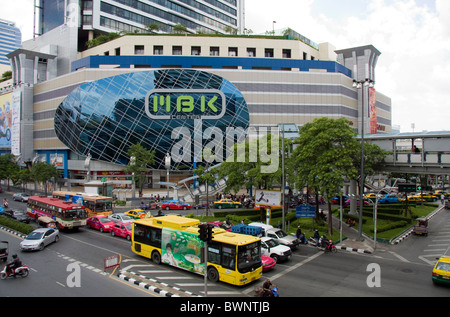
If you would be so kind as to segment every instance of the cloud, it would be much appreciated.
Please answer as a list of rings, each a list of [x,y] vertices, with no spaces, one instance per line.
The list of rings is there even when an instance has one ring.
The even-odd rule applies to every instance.
[[[419,5],[413,0],[374,0],[369,2],[366,10],[351,12],[348,0],[345,8],[348,12],[345,18],[340,12],[338,22],[332,14],[325,14],[328,8],[323,8],[324,13],[311,16],[314,1],[306,1],[305,4],[292,5],[292,1],[279,0],[277,6],[271,5],[270,10],[265,8],[269,2],[264,0],[247,0],[247,28],[253,28],[252,23],[256,20],[260,23],[265,20],[264,16],[278,14],[278,7],[286,13],[282,20],[285,24],[316,42],[330,42],[339,49],[372,44],[382,53],[378,61],[376,71],[376,90],[392,98],[392,117],[394,125],[399,124],[403,131],[409,131],[413,122],[416,127],[415,131],[428,130],[445,130],[448,126],[446,116],[450,113],[445,106],[450,98],[450,90],[447,85],[450,81],[450,40],[450,0],[436,0],[436,7]],[[257,10],[256,3],[264,3],[262,12]],[[324,0],[316,0],[317,7]]]
[[[0,13],[0,18],[8,21],[15,22],[17,27],[21,30],[22,36],[22,41],[28,40],[33,38],[34,4],[34,0],[17,0],[9,1],[3,0],[2,3]]]

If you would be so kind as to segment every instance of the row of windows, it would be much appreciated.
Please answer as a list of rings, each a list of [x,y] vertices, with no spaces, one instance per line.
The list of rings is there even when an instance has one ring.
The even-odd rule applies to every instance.
[[[131,6],[132,7],[139,10],[173,23],[185,25],[187,28],[196,30],[200,27],[198,24],[192,21],[154,7],[138,2],[133,2]],[[101,5],[101,11],[107,13],[138,23],[145,25],[148,25],[154,22],[161,23],[150,18],[137,13],[102,2]],[[194,19],[208,24],[217,28],[224,29],[227,25],[191,10],[187,10],[183,7],[177,6],[174,11],[179,12]],[[222,20],[234,25],[237,25],[237,20],[225,15]],[[118,0],[119,3],[124,2],[128,2],[128,0]]]
[[[183,46],[173,45],[172,48],[171,55],[176,56],[181,56],[187,52],[183,52]],[[164,46],[160,45],[153,45],[152,55],[165,55]],[[190,56],[200,56],[202,53],[202,46],[190,46]],[[134,45],[134,55],[146,55],[145,45]],[[209,56],[220,56],[220,47],[214,46],[209,46]],[[272,48],[264,48],[264,58],[271,58],[275,57],[275,50]],[[247,47],[245,55],[247,57],[258,57],[256,48]],[[238,47],[228,47],[228,56],[233,57],[239,56],[239,51]],[[281,53],[282,58],[292,58],[292,49],[282,49]],[[118,56],[120,55],[120,48],[115,48],[115,55]],[[303,52],[303,59],[307,60],[309,55],[305,52]],[[106,51],[103,55],[110,55],[110,51]],[[315,56],[311,56],[310,59],[315,60]]]

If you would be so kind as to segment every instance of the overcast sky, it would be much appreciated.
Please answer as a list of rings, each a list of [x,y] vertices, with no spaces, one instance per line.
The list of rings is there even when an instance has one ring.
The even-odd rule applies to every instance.
[[[381,52],[376,69],[376,89],[392,99],[392,125],[399,125],[402,132],[413,131],[411,126],[414,122],[416,132],[427,131],[450,130],[450,0],[275,0],[246,0],[246,28],[251,30],[256,34],[272,30],[274,20],[276,29],[289,27],[317,43],[330,42],[338,49],[342,49],[371,44]],[[33,0],[1,0],[0,9],[0,18],[16,22],[22,33],[23,40],[31,39],[33,30]]]

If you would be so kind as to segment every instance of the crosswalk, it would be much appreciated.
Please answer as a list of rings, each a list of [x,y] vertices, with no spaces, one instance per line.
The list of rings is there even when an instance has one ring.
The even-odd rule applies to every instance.
[[[424,248],[422,252],[424,253],[419,256],[419,259],[426,263],[433,266],[436,262],[436,258],[437,258],[443,255],[450,255],[450,220],[441,227],[441,229],[428,236],[428,238],[431,238]]]
[[[122,260],[119,277],[127,281],[148,289],[152,289],[164,296],[205,296],[203,276],[162,265],[155,265],[150,262],[144,262],[140,260],[131,258],[127,258]],[[226,285],[222,283],[214,283],[208,280],[207,291],[207,296],[245,296],[240,289],[235,289],[231,286]]]

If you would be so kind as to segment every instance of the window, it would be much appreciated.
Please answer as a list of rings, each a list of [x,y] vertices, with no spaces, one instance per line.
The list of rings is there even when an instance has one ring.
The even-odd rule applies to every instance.
[[[120,56],[121,52],[120,51],[120,46],[119,48],[115,48],[115,54],[116,56]]]
[[[134,232],[134,238],[135,242],[137,242],[149,245],[156,247],[161,248],[161,243],[162,229],[150,227],[139,224],[133,224],[135,225]]]
[[[197,46],[193,46],[192,48],[191,46],[191,55],[193,56],[197,56],[201,55],[201,47]]]
[[[236,47],[229,47],[228,52],[228,56],[238,56],[238,48]]]
[[[219,56],[219,47],[210,47],[210,56]]]
[[[144,45],[135,45],[134,54],[137,55],[144,55]]]
[[[303,52],[303,60],[307,60],[307,53],[305,52]]]
[[[274,57],[274,49],[272,48],[266,48],[265,51],[265,57],[272,58]]]
[[[291,50],[289,49],[283,49],[282,53],[282,57],[285,58],[291,58]]]
[[[256,57],[256,48],[247,48],[247,56],[250,57]]]
[[[153,54],[156,55],[163,55],[163,46],[161,46],[155,45],[153,48]]]
[[[172,55],[182,55],[182,46],[173,46],[172,49]]]

